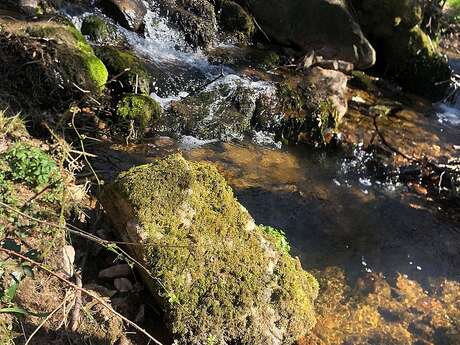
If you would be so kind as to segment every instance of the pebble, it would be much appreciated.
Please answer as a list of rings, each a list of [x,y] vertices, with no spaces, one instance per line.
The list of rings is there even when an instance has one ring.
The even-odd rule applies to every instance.
[[[114,281],[114,285],[116,289],[120,292],[128,292],[132,290],[133,288],[131,281],[126,278],[116,278]]]
[[[98,277],[101,279],[111,279],[130,276],[131,272],[131,267],[127,264],[118,264],[113,266],[112,266],[102,270],[99,272]]]

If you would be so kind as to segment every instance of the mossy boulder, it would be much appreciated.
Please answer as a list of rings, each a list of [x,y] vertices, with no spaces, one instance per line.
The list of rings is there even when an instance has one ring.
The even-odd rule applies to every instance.
[[[84,18],[82,24],[81,29],[81,33],[86,36],[92,41],[98,43],[116,42],[120,39],[118,35],[115,27],[104,19],[103,17],[95,15],[91,15]]]
[[[102,61],[94,54],[93,50],[79,31],[68,21],[59,17],[54,17],[35,21],[23,21],[6,18],[0,19],[0,73],[6,82],[1,84],[0,88],[14,100],[24,106],[34,106],[55,107],[66,103],[70,100],[80,98],[87,94],[99,95],[105,87],[109,73]]]
[[[150,86],[152,79],[146,63],[139,57],[127,50],[112,46],[95,47],[95,53],[104,63],[106,65],[111,77],[119,76],[116,79],[120,82],[110,86],[122,92],[137,92],[148,95],[150,92]]]
[[[451,73],[447,60],[440,53],[437,46],[421,28],[423,17],[423,10],[421,2],[417,0],[354,0],[353,5],[356,10],[358,19],[365,33],[377,51],[377,62],[376,69],[384,76],[397,82],[408,91],[414,92],[433,100],[439,100],[444,94],[449,84]]]
[[[116,113],[118,118],[126,120],[133,120],[139,124],[143,129],[147,126],[151,120],[158,119],[160,118],[162,110],[160,105],[154,100],[150,97],[146,95],[132,94],[125,94],[118,103],[116,109]]]
[[[232,1],[225,0],[221,1],[220,8],[220,12],[219,21],[224,30],[235,33],[240,33],[248,37],[251,37],[255,31],[255,25],[253,20],[251,16],[245,11],[243,7],[236,3]]]
[[[149,165],[140,166],[121,174],[116,181],[105,189],[100,199],[110,218],[124,241],[137,244],[130,247],[135,257],[147,267],[149,274],[144,274],[147,284],[164,313],[165,321],[175,340],[182,344],[229,344],[260,345],[291,344],[309,331],[315,323],[313,303],[318,293],[318,283],[310,274],[302,270],[299,260],[291,257],[279,244],[279,238],[255,224],[250,215],[236,199],[224,179],[213,165],[186,161],[179,155],[173,155]]]

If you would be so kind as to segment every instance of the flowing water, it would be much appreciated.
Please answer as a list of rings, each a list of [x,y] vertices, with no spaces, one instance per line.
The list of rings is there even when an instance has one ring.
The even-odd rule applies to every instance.
[[[377,181],[367,171],[365,162],[369,157],[358,147],[350,152],[327,152],[309,151],[305,147],[281,148],[259,132],[259,145],[252,142],[225,143],[204,141],[191,137],[183,137],[179,143],[166,139],[127,148],[112,147],[111,151],[121,165],[124,158],[127,166],[148,161],[165,152],[182,151],[189,159],[213,162],[232,186],[239,200],[259,223],[283,229],[292,245],[293,254],[300,257],[304,268],[313,272],[323,286],[318,304],[318,325],[311,336],[304,339],[304,344],[460,344],[460,227],[440,214],[436,203],[409,191],[403,184]],[[238,75],[229,67],[212,66],[201,51],[192,51],[179,32],[170,28],[153,7],[147,17],[147,29],[145,38],[118,27],[134,50],[155,65],[167,70],[173,89],[159,84],[152,96],[166,106],[172,100],[187,95],[198,84],[206,83],[224,71],[226,77],[215,83],[244,83],[258,92],[271,92],[271,84]],[[438,108],[439,121],[449,126],[460,126],[460,110],[453,105],[441,104]],[[68,11],[77,25],[88,12],[73,13]]]

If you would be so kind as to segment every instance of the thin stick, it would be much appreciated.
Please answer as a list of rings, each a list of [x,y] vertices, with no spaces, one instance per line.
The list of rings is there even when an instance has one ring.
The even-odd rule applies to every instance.
[[[156,339],[145,330],[139,326],[134,322],[130,320],[116,311],[105,301],[100,297],[88,290],[73,283],[66,279],[39,263],[21,254],[5,248],[0,248],[0,252],[2,252],[8,255],[13,256],[22,260],[26,261],[32,265],[49,274],[71,287],[77,291],[80,291],[85,294],[92,298],[98,302],[104,307],[116,316],[143,334],[148,338],[158,345],[164,345]]]
[[[37,332],[44,326],[44,324],[50,320],[52,316],[60,310],[66,302],[67,301],[67,297],[59,304],[57,308],[56,308],[43,320],[29,337],[26,342],[25,345],[28,345]]]
[[[86,156],[85,146],[84,148],[83,138],[78,130],[75,125],[75,117],[76,113],[74,110],[72,113],[72,118],[71,122],[74,129],[79,139],[82,151],[85,155],[83,155],[84,159],[88,165],[88,166],[93,173],[96,179],[98,184],[98,187],[99,189],[102,184],[98,176],[94,170],[87,156]]]
[[[74,332],[78,329],[80,322],[80,312],[82,305],[82,292],[78,290],[75,294],[75,302],[74,307],[72,312],[71,323],[70,328],[72,332]],[[82,280],[80,271],[75,273],[76,281],[76,285],[81,288],[82,288]]]

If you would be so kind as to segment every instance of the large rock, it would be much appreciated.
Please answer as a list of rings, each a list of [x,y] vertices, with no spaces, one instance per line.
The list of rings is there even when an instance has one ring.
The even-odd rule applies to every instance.
[[[144,21],[144,18],[147,12],[147,9],[144,4],[141,0],[101,0],[100,4],[106,13],[112,17],[125,27],[134,31],[138,31],[142,29]]]
[[[353,0],[353,5],[356,10],[357,16],[365,33],[377,50],[377,69],[383,73],[385,77],[394,79],[409,91],[415,92],[431,99],[438,100],[443,96],[449,84],[451,72],[446,59],[440,54],[436,44],[431,39],[421,28],[423,17],[421,2],[417,0]]]
[[[106,188],[100,199],[121,237],[128,243],[135,243],[131,248],[134,254],[148,269],[150,273],[146,278],[149,287],[164,313],[166,322],[175,340],[181,344],[234,344],[259,345],[290,344],[311,329],[315,322],[313,304],[318,292],[318,284],[315,279],[301,268],[299,260],[291,257],[276,232],[256,226],[250,215],[237,201],[224,179],[211,164],[188,162],[179,155],[174,155],[149,165],[140,166],[120,175],[114,183]]]
[[[183,33],[188,43],[195,47],[209,48],[216,38],[217,30],[217,22],[213,4],[207,0],[159,0],[159,5],[164,14],[168,16],[172,24]],[[151,4],[156,5],[157,1],[148,0]]]
[[[301,142],[317,146],[322,146],[330,142],[348,108],[347,97],[347,87],[348,77],[340,71],[324,69],[320,67],[313,67],[305,72],[304,76],[289,76],[278,86],[278,102],[280,109],[284,116],[281,122],[277,125],[272,124],[262,113],[255,116],[254,123],[263,129],[274,127],[279,139],[294,143]]]
[[[167,115],[164,119],[164,126],[173,132],[178,133],[195,136],[201,139],[217,139],[225,141],[229,141],[235,139],[242,139],[251,129],[251,120],[256,109],[257,101],[263,93],[271,93],[269,85],[262,82],[256,85],[235,76],[229,76],[213,84],[195,95],[191,95],[182,100],[173,102],[170,107]]]
[[[0,20],[0,74],[2,78],[0,85],[0,97],[13,106],[26,109],[46,108],[64,106],[72,100],[81,98],[88,94],[99,95],[105,87],[108,76],[107,70],[102,62],[95,56],[91,47],[77,29],[65,19],[60,17],[46,18],[34,21],[25,21],[6,17]]]
[[[315,50],[328,59],[339,59],[353,62],[357,68],[369,68],[374,64],[376,59],[375,52],[350,13],[344,0],[287,0],[283,1],[277,0],[238,0],[249,9],[265,33],[275,41],[280,44],[296,47],[304,52]]]

